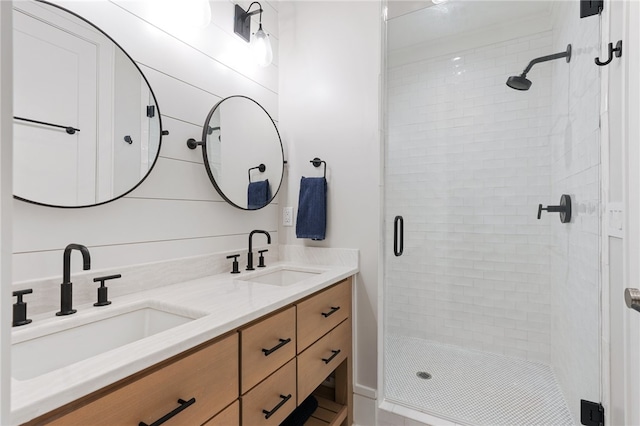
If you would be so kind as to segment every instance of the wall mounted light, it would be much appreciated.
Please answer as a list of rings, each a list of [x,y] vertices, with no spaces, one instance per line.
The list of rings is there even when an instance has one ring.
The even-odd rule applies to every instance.
[[[246,12],[243,8],[236,4],[235,7],[234,32],[246,41],[251,43],[251,49],[258,65],[265,67],[271,64],[273,56],[270,40],[268,35],[262,28],[262,24],[261,20],[263,10],[259,2],[254,2],[249,5]],[[258,30],[253,35],[253,39],[250,38],[251,16],[260,13]],[[253,5],[258,5],[258,10],[250,11]]]

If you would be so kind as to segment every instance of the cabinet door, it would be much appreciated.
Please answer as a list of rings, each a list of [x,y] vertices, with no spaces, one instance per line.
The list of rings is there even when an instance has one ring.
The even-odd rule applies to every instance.
[[[333,370],[335,370],[346,358],[350,356],[351,348],[351,333],[350,320],[347,319],[317,342],[315,343],[298,356],[298,370],[297,374],[298,386],[298,405],[319,386]]]
[[[280,424],[296,407],[296,360],[293,359],[254,388],[241,398],[242,404],[242,422],[243,426],[275,426]]]
[[[300,353],[305,349],[343,321],[350,316],[351,306],[351,279],[348,279],[310,298],[303,301],[297,305],[297,333],[298,341],[297,352]]]
[[[172,411],[183,408],[163,425],[200,425],[238,398],[238,335],[234,333],[228,337],[201,349],[106,395],[54,421],[53,425],[90,425],[94,426],[137,425],[142,422],[150,425]]]
[[[241,347],[241,394],[245,393],[269,375],[294,357],[296,353],[296,341],[295,306],[263,320],[245,329],[240,331]]]
[[[240,405],[239,401],[235,401],[232,405],[228,407],[220,413],[203,425],[205,426],[234,426],[239,425],[240,419]]]

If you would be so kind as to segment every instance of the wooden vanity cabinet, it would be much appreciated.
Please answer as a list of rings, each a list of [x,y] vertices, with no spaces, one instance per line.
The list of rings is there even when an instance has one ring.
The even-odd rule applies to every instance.
[[[299,302],[297,306],[297,327],[298,345],[297,366],[298,403],[299,405],[312,393],[318,402],[318,407],[305,426],[332,426],[337,425],[350,426],[353,422],[352,359],[352,340],[351,309],[352,279],[348,278],[327,289]],[[330,374],[334,380],[334,388],[321,385]]]
[[[351,316],[351,279],[342,282],[297,303],[297,329],[298,343],[297,352],[300,353],[343,321]]]
[[[235,425],[239,423],[240,415],[240,403],[237,399],[234,403],[215,416],[210,420],[205,423],[204,426],[226,426]]]
[[[252,325],[240,330],[241,355],[241,394],[244,394],[276,370],[295,357],[296,353],[296,309],[294,305],[285,310],[260,320]]]
[[[34,421],[30,424],[111,426],[116,425],[138,425],[142,422],[150,425],[174,410],[184,408],[163,424],[168,425],[201,425],[238,399],[238,337],[235,332],[231,335],[176,357],[168,363],[133,376],[124,381],[64,407]]]
[[[189,425],[224,426],[231,425],[254,426],[277,426],[312,393],[318,401],[320,406],[306,424],[310,426],[340,425],[347,426],[352,425],[352,378],[351,277],[328,288],[248,324],[240,329],[184,353],[44,415],[25,424],[82,425],[100,426],[152,424],[173,411],[183,408],[163,424],[168,426]],[[335,387],[329,388],[321,385],[330,374],[334,380]]]

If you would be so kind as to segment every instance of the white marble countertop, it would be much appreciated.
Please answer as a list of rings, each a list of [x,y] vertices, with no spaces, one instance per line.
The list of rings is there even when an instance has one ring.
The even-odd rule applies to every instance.
[[[357,266],[338,266],[314,265],[290,262],[278,262],[261,270],[234,275],[228,274],[214,275],[111,299],[113,303],[109,306],[96,308],[90,304],[76,306],[78,313],[66,317],[57,317],[50,313],[34,316],[31,324],[14,329],[11,336],[14,344],[42,335],[100,319],[107,315],[115,315],[144,307],[150,307],[197,319],[159,333],[27,380],[12,379],[12,423],[17,424],[23,423],[182,352],[237,328],[244,324],[303,298],[358,272]],[[282,267],[318,273],[286,287],[241,281]],[[46,353],[38,356],[46,357]]]

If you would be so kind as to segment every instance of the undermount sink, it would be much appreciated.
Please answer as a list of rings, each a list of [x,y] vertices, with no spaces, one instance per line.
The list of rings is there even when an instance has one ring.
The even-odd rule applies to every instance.
[[[283,267],[279,267],[275,270],[267,271],[263,273],[257,273],[245,278],[239,278],[239,280],[254,283],[264,284],[278,286],[287,286],[295,284],[324,272],[324,271],[304,269],[299,269]]]
[[[93,318],[88,322],[77,324],[77,322],[67,328],[12,344],[12,377],[17,380],[27,380],[92,357],[186,323],[195,319],[154,307],[144,306],[137,306],[132,309],[104,318]]]

